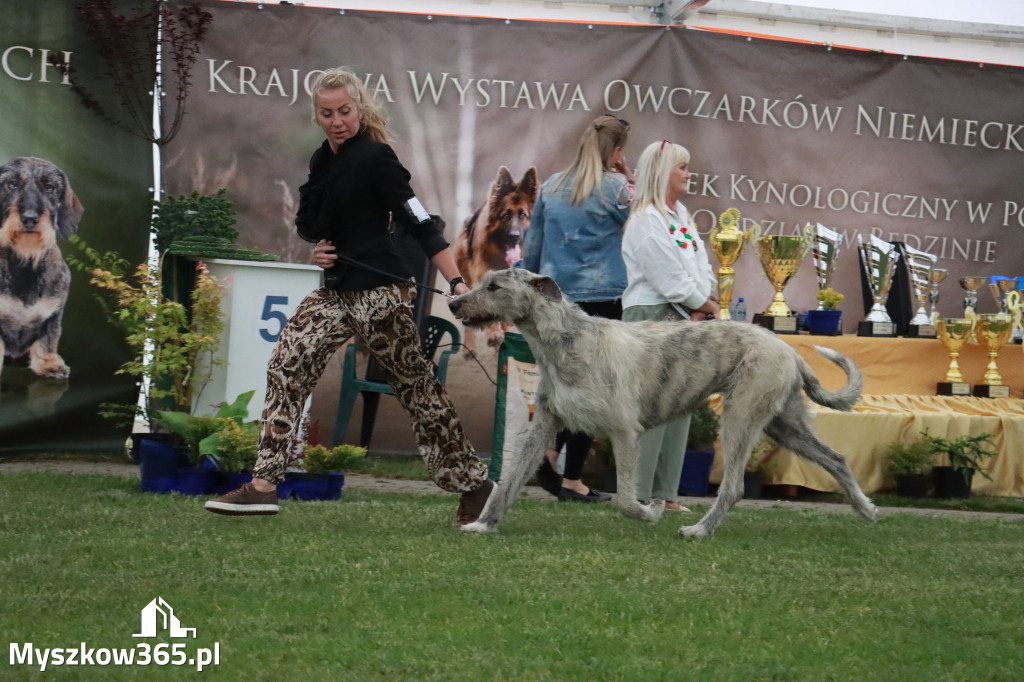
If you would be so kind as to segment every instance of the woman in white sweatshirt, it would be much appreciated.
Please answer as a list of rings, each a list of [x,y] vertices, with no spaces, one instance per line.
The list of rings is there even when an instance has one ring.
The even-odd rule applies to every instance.
[[[690,154],[686,148],[666,141],[652,143],[641,154],[637,170],[636,194],[624,233],[622,247],[628,282],[623,295],[623,321],[682,320],[700,321],[713,318],[720,312],[715,296],[716,280],[706,249],[687,210],[680,200],[688,191]],[[636,498],[641,500],[664,499],[669,510],[686,510],[676,502],[690,420],[688,415],[665,425],[646,431],[640,439],[640,455]]]

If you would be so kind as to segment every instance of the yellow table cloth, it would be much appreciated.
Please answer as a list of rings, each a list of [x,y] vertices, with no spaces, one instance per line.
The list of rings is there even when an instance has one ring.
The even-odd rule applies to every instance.
[[[844,336],[834,337],[786,335],[780,337],[799,351],[810,364],[825,387],[833,391],[845,382],[844,372],[813,350],[814,344],[830,347],[853,359],[865,376],[863,397],[850,414],[812,405],[814,429],[822,440],[845,456],[865,493],[894,488],[894,481],[884,473],[885,453],[891,442],[915,440],[924,429],[935,435],[948,438],[992,432],[999,453],[986,462],[991,481],[976,473],[971,490],[982,495],[1024,496],[1024,400],[1020,399],[1024,385],[1024,356],[1019,345],[1006,346],[997,361],[1005,383],[1011,387],[1011,399],[934,396],[936,383],[944,378],[949,359],[948,353],[938,340]],[[779,448],[768,459],[767,484],[799,485],[819,491],[839,491],[835,480],[821,468]],[[979,346],[968,346],[961,355],[960,365],[968,383],[979,383],[989,359]],[[719,439],[711,481],[721,483],[721,443]],[[947,464],[941,457],[936,464]]]

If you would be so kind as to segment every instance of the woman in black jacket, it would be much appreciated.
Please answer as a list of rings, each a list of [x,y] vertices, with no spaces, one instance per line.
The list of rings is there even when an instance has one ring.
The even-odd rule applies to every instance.
[[[476,520],[492,488],[484,464],[476,457],[450,400],[420,350],[420,340],[412,314],[414,293],[410,270],[391,242],[391,220],[401,223],[448,282],[454,295],[467,292],[447,243],[410,188],[410,176],[388,144],[386,122],[359,77],[345,68],[325,70],[311,90],[315,120],[327,136],[322,146],[312,155],[308,180],[299,190],[300,204],[295,224],[301,237],[315,243],[312,261],[325,269],[325,286],[309,294],[295,311],[278,340],[268,366],[268,382],[258,460],[253,471],[253,482],[206,503],[207,510],[223,514],[273,514],[278,511],[276,486],[283,478],[289,452],[296,436],[304,403],[334,352],[353,335],[358,335],[391,378],[392,389],[412,421],[420,452],[435,483],[446,491],[462,493],[457,522],[462,525]]]

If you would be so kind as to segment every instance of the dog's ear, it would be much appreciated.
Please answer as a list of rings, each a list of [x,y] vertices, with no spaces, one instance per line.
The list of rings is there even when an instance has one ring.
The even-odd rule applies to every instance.
[[[555,302],[562,300],[562,294],[558,286],[554,280],[547,276],[537,276],[530,281],[530,285],[543,297],[548,300]]]
[[[523,194],[527,196],[531,203],[535,202],[539,193],[537,172],[536,168],[531,166],[526,172],[519,184],[519,189]]]
[[[508,168],[502,165],[499,170],[492,189],[492,198],[498,198],[507,194],[515,189],[515,183]]]
[[[84,210],[83,206],[65,178],[66,191],[57,216],[58,228],[58,232],[62,237],[67,238],[76,232]]]

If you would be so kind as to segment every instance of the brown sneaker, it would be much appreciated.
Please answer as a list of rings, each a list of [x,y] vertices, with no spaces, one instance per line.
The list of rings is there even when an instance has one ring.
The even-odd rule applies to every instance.
[[[205,509],[214,513],[226,515],[273,515],[279,512],[277,491],[264,492],[258,491],[251,482],[247,482],[237,489],[229,492],[218,498],[210,500],[205,503]]]
[[[457,524],[461,526],[469,524],[477,521],[494,487],[494,483],[487,478],[482,485],[475,490],[465,493],[461,496],[457,514]]]

